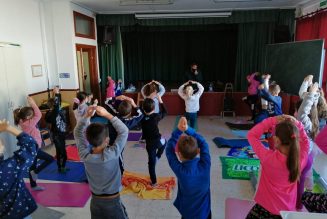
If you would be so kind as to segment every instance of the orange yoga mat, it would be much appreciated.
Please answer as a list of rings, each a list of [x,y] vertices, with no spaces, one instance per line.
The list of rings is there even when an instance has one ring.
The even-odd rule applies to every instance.
[[[124,187],[121,193],[121,194],[125,194],[136,193],[139,198],[144,199],[145,199],[167,200],[172,198],[172,192],[176,185],[175,177],[157,177],[157,182],[158,186],[156,188],[152,188],[150,184],[151,183],[150,178],[150,177],[142,174],[125,171],[123,176],[122,183]]]

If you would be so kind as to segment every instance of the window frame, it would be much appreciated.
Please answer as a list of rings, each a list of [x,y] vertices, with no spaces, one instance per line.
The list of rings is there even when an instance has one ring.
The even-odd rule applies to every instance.
[[[96,39],[95,32],[95,23],[94,18],[83,14],[75,11],[73,11],[74,24],[74,28],[75,36],[84,38],[93,39],[95,40]],[[86,20],[90,21],[91,24],[90,25],[91,35],[89,35],[78,33],[76,31],[76,19],[77,17],[81,17]]]

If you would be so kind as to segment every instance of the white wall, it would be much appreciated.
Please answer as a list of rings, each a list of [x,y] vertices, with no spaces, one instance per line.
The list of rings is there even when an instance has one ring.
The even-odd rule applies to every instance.
[[[43,49],[42,42],[40,21],[39,4],[37,0],[23,0],[25,1],[17,0],[0,0],[0,42],[10,42],[20,44],[22,48],[23,61],[24,71],[21,76],[26,78],[28,93],[32,93],[46,90],[47,86],[46,74],[44,72],[42,77],[32,77],[31,65],[40,64],[44,67],[45,71]]]
[[[95,13],[67,1],[35,0],[0,0],[0,42],[10,42],[20,44],[22,49],[24,71],[21,76],[26,78],[28,94],[47,90],[48,74],[49,76],[50,87],[60,84],[63,89],[78,89],[78,76],[76,56],[76,44],[97,45],[97,41],[95,40],[76,37],[74,31],[73,11],[77,11],[81,13],[95,18]],[[31,65],[41,64],[43,68],[43,77],[32,77]],[[70,78],[59,78],[59,73],[70,73]]]
[[[302,16],[315,11],[319,9],[320,1],[321,0],[311,0],[306,3],[302,5],[300,5],[300,12],[299,16]]]

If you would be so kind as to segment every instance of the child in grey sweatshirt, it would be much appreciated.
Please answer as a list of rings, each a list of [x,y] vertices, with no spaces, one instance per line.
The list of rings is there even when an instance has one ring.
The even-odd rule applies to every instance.
[[[85,116],[81,118],[75,128],[74,133],[75,138],[81,160],[84,161],[85,169],[92,195],[91,206],[91,215],[92,219],[99,218],[112,218],[123,219],[128,218],[126,210],[120,199],[119,193],[122,189],[121,180],[121,173],[119,163],[119,157],[126,143],[128,135],[128,129],[124,123],[116,117],[112,116],[107,110],[102,107],[91,106],[88,109]],[[93,123],[88,126],[89,119],[93,114],[95,110],[99,116],[101,116],[109,120],[117,132],[117,137],[113,145],[108,147],[109,139],[109,133],[106,125],[98,123]]]

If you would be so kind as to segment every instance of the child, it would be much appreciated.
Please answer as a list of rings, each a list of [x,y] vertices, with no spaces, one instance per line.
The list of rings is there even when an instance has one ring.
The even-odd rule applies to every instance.
[[[119,79],[116,87],[115,88],[115,96],[119,96],[122,95],[124,87],[123,83],[121,79]]]
[[[107,78],[108,81],[107,84],[106,96],[106,100],[110,99],[114,97],[115,97],[115,82],[109,75]]]
[[[248,86],[248,94],[250,94],[242,99],[242,100],[246,102],[249,106],[251,110],[252,114],[250,121],[254,120],[256,113],[256,106],[258,98],[258,88],[259,86],[262,82],[262,80],[259,72],[255,72],[250,75],[247,76]]]
[[[297,182],[300,178],[300,174],[306,164],[309,150],[309,140],[304,129],[302,124],[293,117],[284,115],[265,119],[250,130],[247,136],[249,142],[259,159],[261,164],[261,174],[257,191],[255,197],[256,204],[251,210],[247,216],[247,219],[258,218],[281,218],[279,214],[280,211],[296,211],[297,186]],[[276,150],[269,150],[262,144],[260,138],[264,132],[269,129],[275,129],[274,144]]]
[[[178,179],[178,190],[177,197],[174,204],[182,216],[182,218],[202,219],[211,218],[210,178],[210,172],[211,162],[208,144],[206,142],[204,138],[187,125],[187,121],[185,117],[181,117],[179,121],[178,128],[172,134],[171,138],[169,139],[166,151],[166,155],[170,166]],[[188,136],[181,136],[184,131]],[[178,152],[176,157],[175,147],[177,147]],[[196,156],[200,153],[200,157]]]
[[[163,85],[157,81],[154,80],[150,82],[142,87],[141,92],[143,98],[149,98],[154,100],[155,104],[155,113],[159,113],[160,110],[159,105],[158,96],[162,97],[164,95],[165,91],[165,89]]]
[[[53,97],[55,98],[50,98],[48,101],[48,105],[50,109],[51,110],[47,112],[45,116],[46,122],[50,124],[51,126],[51,132],[53,141],[55,145],[56,151],[57,162],[58,172],[63,173],[67,172],[69,169],[65,167],[67,159],[67,154],[66,150],[65,137],[67,130],[67,126],[66,122],[65,113],[59,106],[59,100],[58,96]]]
[[[116,116],[126,125],[129,130],[132,129],[138,125],[143,118],[143,114],[139,108],[138,108],[133,99],[123,95],[122,95],[108,101],[106,104],[108,106],[108,110],[112,115]],[[109,137],[109,143],[110,147],[115,141],[117,137],[117,133],[110,121],[108,121]],[[122,174],[124,170],[123,165],[123,154],[121,154],[120,161],[120,166]],[[116,109],[115,105],[111,103],[118,101],[117,100],[121,103],[119,104],[118,109]],[[134,107],[135,111],[136,109],[137,115],[133,116],[132,115],[132,111]]]
[[[198,113],[200,107],[199,104],[199,100],[204,90],[204,87],[198,82],[193,81],[189,81],[179,87],[178,92],[179,96],[185,101],[185,112],[186,110],[185,116],[190,123],[190,127],[194,128],[195,126],[195,122],[197,118],[197,111]],[[192,85],[195,84],[198,88],[198,90],[195,94]]]
[[[314,193],[310,191],[306,191],[302,196],[302,202],[303,204],[309,212],[323,213],[327,213],[327,193],[320,194]],[[325,126],[322,130],[317,136],[315,140],[315,142],[322,151],[326,154],[327,154],[327,126]]]
[[[1,202],[0,209],[0,218],[6,219],[19,218],[24,218],[28,216],[36,210],[37,206],[32,196],[27,189],[23,180],[23,176],[32,164],[35,159],[36,155],[37,143],[32,137],[12,126],[10,126],[8,122],[4,120],[0,120],[0,133],[7,132],[17,137],[19,149],[10,157],[4,160],[3,154],[5,147],[9,147],[9,145],[3,145],[0,138],[0,178],[1,182],[0,193]]]
[[[302,94],[303,101],[301,101],[297,104],[297,108],[295,114],[296,118],[304,125],[304,128],[310,140],[310,147],[308,159],[307,163],[301,174],[301,176],[298,188],[297,208],[302,209],[301,197],[304,190],[306,180],[307,184],[307,189],[312,191],[313,187],[312,167],[315,155],[315,150],[313,147],[314,142],[313,141],[317,135],[319,131],[319,122],[318,117],[317,104],[319,96],[318,86],[317,82],[310,87],[308,94],[307,92]]]
[[[155,170],[156,163],[160,158],[165,149],[166,143],[165,139],[162,139],[159,131],[158,124],[160,120],[164,118],[167,113],[166,109],[162,101],[160,94],[158,92],[157,98],[160,105],[160,109],[159,113],[155,113],[155,102],[153,99],[147,98],[143,101],[142,107],[144,114],[145,114],[141,122],[143,139],[144,137],[146,144],[146,148],[148,155],[148,167],[151,181],[151,185],[155,188],[157,181]]]
[[[254,121],[255,124],[259,123],[265,119],[269,117],[278,116],[278,115],[282,115],[282,99],[279,95],[280,91],[280,87],[276,84],[272,84],[269,86],[269,83],[270,75],[267,75],[264,80],[264,83],[262,84],[258,87],[259,91],[259,95],[264,99],[268,101],[268,105],[266,110],[262,110],[256,117]],[[268,87],[269,87],[269,91],[268,92]]]
[[[34,101],[31,97],[27,97],[28,104],[32,107],[25,107],[14,110],[14,115],[15,125],[19,125],[23,131],[33,137],[36,141],[38,145],[37,151],[37,155],[34,161],[29,170],[29,175],[30,183],[32,190],[39,191],[44,190],[44,187],[38,186],[36,182],[37,178],[37,174],[43,170],[46,167],[54,160],[52,156],[38,148],[40,148],[42,144],[42,140],[40,132],[37,126],[42,116],[41,112],[38,107]],[[37,167],[37,160],[43,160],[42,164]]]
[[[143,118],[143,114],[132,98],[122,95],[119,96],[114,98],[106,103],[107,108],[106,106],[107,111],[111,113],[112,115],[116,116],[130,129],[132,129],[138,125]],[[115,130],[112,126],[110,122],[108,123],[110,139],[109,145],[113,144],[116,138],[117,134]],[[137,114],[134,116],[132,116],[132,112],[134,108],[135,109]],[[118,106],[114,103],[119,102]]]
[[[87,98],[87,94],[84,92],[79,92],[76,94],[76,98],[74,98],[73,110],[76,121],[77,122],[83,117],[86,112],[86,111],[88,107],[87,103],[88,99]]]
[[[126,143],[128,135],[128,129],[118,118],[113,116],[102,107],[98,106],[99,107],[90,106],[84,118],[81,119],[75,127],[74,134],[80,157],[84,162],[87,177],[92,194],[91,205],[91,218],[111,218],[124,219],[128,217],[125,207],[121,201],[119,193],[122,189],[121,178],[121,171],[119,171],[119,157]],[[118,135],[112,146],[108,146],[109,141],[108,132],[106,125],[99,123],[93,123],[88,126],[88,121],[94,112],[95,109],[98,115],[110,120]],[[92,148],[89,148],[89,143]]]

